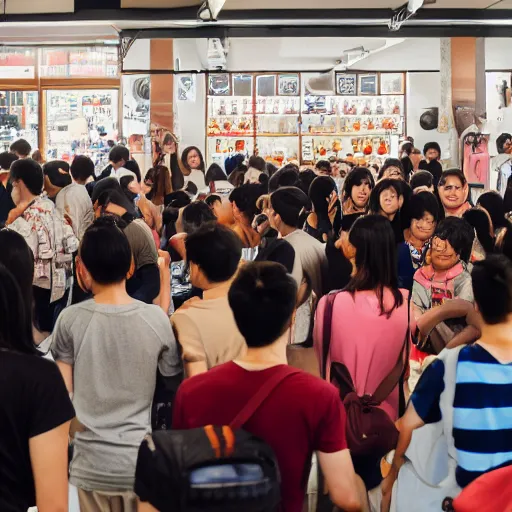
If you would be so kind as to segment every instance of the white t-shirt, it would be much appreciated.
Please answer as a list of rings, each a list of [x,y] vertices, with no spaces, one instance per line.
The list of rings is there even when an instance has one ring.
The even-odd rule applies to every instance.
[[[184,176],[184,180],[185,186],[186,188],[187,183],[190,182],[194,183],[199,191],[202,191],[206,186],[205,177],[202,171],[198,170],[192,170],[189,176]]]

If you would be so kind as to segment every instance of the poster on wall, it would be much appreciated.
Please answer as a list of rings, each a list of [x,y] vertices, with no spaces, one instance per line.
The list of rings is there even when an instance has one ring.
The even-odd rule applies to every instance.
[[[211,96],[228,96],[231,94],[230,85],[230,79],[229,74],[225,73],[219,73],[217,74],[209,74],[208,79],[208,94]]]
[[[342,95],[357,95],[357,74],[348,74],[336,73],[336,90],[337,94]]]
[[[295,96],[299,95],[299,79],[298,75],[279,75],[278,82],[278,94],[281,96]]]
[[[252,75],[242,74],[233,75],[233,95],[235,96],[252,97],[253,87],[253,79]]]
[[[196,74],[184,74],[182,75],[178,75],[178,86],[177,97],[178,101],[196,102]]]
[[[358,86],[360,95],[378,95],[378,74],[367,74],[365,75],[358,75]]]
[[[123,134],[127,138],[131,153],[140,153],[144,151],[145,137],[149,136],[150,128],[150,75],[122,75],[123,104]]]
[[[380,78],[380,94],[385,95],[404,94],[404,77],[403,73],[381,73]]]
[[[264,96],[266,97],[275,95],[276,87],[276,75],[263,75],[261,76],[257,76],[256,81],[256,90],[257,96]]]

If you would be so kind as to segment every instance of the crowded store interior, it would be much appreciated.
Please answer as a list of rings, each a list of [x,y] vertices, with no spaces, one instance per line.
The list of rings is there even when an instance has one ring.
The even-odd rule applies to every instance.
[[[305,1],[233,0],[41,0],[36,8],[30,0],[4,1],[0,40],[0,512],[512,512],[512,59],[507,31],[512,24],[512,1],[472,0],[462,7],[458,0],[321,0],[315,9]]]

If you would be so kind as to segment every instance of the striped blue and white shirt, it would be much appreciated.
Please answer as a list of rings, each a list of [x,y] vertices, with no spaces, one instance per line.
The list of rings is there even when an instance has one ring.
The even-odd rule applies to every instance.
[[[456,385],[454,401],[453,435],[458,461],[456,476],[459,486],[464,487],[481,475],[494,469],[512,464],[512,364],[501,364],[481,346],[477,344],[462,349],[459,354],[456,377]],[[441,411],[439,406],[440,396],[444,389],[444,362],[436,359],[424,372],[411,398],[416,411],[425,423],[434,423],[441,420]]]

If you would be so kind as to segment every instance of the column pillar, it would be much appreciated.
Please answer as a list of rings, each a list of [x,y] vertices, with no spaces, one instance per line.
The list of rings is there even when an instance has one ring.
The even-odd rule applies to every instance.
[[[150,82],[151,86],[150,103],[150,116],[152,125],[156,125],[172,132],[173,130],[173,121],[174,74],[152,74]],[[172,71],[174,68],[173,43],[173,39],[153,39],[150,43],[150,70],[167,70]]]

